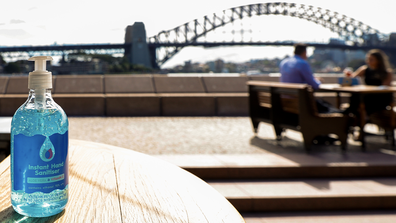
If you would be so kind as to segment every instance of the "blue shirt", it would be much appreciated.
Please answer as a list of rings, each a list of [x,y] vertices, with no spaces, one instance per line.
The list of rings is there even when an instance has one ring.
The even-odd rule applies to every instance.
[[[284,59],[280,64],[280,72],[281,74],[280,81],[286,83],[303,83],[308,84],[314,88],[314,89],[318,89],[321,82],[315,79],[311,70],[310,66],[307,61],[304,60],[304,59],[297,55],[295,55],[295,56]]]

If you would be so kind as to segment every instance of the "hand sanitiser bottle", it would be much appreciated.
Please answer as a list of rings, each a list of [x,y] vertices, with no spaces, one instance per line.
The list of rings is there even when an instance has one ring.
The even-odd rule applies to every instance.
[[[29,78],[28,87],[30,90],[27,101],[18,109],[12,119],[11,132],[11,199],[12,205],[15,211],[23,215],[34,217],[42,217],[54,215],[61,212],[65,207],[68,200],[68,120],[66,115],[62,108],[53,101],[50,89],[52,89],[52,73],[46,70],[46,61],[53,58],[45,56],[38,56],[28,59],[35,62],[35,70],[29,73]]]

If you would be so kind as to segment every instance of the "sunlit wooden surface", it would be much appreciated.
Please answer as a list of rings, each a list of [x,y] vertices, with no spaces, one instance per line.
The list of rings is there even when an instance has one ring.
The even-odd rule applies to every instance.
[[[321,84],[319,88],[319,91],[329,92],[348,93],[370,94],[375,94],[392,93],[396,92],[396,87],[394,86],[374,86],[364,85],[346,86],[342,86],[338,84]]]
[[[214,222],[245,222],[237,210],[219,193],[203,181],[178,167],[161,160],[133,151],[108,145],[76,140],[70,140],[69,163],[70,179],[69,201],[66,210],[57,215],[45,218],[29,218],[18,214],[13,210],[10,200],[10,157],[0,163],[0,222],[68,222],[136,222],[140,223],[153,222]]]

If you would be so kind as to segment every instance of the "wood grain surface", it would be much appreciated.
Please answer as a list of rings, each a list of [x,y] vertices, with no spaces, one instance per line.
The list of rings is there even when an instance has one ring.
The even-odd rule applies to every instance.
[[[220,222],[232,223],[245,222],[236,209],[219,193],[203,181],[178,167],[164,161],[133,151],[108,145],[76,140],[71,140],[69,151],[69,169],[70,173],[69,186],[69,201],[65,210],[57,215],[45,218],[29,218],[18,214],[13,210],[10,200],[10,157],[0,163],[0,222],[84,222],[136,222],[140,223],[153,222],[157,223],[164,222],[211,222],[215,223]]]

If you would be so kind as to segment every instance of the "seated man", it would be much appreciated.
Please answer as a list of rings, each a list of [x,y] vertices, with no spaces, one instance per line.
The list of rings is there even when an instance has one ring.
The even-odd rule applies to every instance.
[[[321,82],[319,79],[315,78],[311,69],[307,61],[307,46],[304,44],[295,44],[294,55],[295,56],[284,59],[280,64],[280,74],[281,72],[280,82],[289,83],[299,83],[311,85],[313,89],[317,90]],[[329,103],[325,101],[320,99],[316,99],[317,109],[319,113],[336,113],[341,112],[335,108]],[[332,144],[337,140],[329,136],[318,136],[313,140],[315,144]]]
[[[294,57],[289,57],[283,60],[280,64],[280,70],[281,76],[280,81],[286,83],[305,83],[311,85],[314,89],[318,89],[321,82],[313,76],[310,66],[306,60],[307,58],[307,46],[303,44],[295,44]]]
[[[289,57],[283,60],[280,64],[280,74],[281,72],[280,82],[289,83],[302,83],[310,85],[314,90],[318,89],[321,82],[320,80],[314,77],[312,72],[310,66],[307,61],[307,46],[304,44],[295,44],[294,55],[293,57]],[[323,100],[316,99],[317,108],[319,113],[327,113],[340,112],[339,110],[331,106],[331,104]]]

